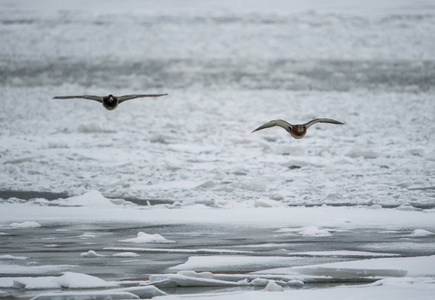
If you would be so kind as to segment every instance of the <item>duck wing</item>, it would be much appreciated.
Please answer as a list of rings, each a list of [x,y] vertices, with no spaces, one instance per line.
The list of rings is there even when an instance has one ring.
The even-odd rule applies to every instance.
[[[55,99],[71,99],[78,98],[92,100],[97,101],[101,103],[103,102],[103,97],[90,95],[82,95],[78,96],[56,96],[52,98]]]
[[[121,96],[116,99],[118,99],[118,103],[121,103],[125,101],[137,98],[154,97],[159,97],[167,95],[167,93],[163,94],[139,94],[127,95]]]
[[[312,120],[302,125],[305,125],[307,129],[308,128],[313,125],[317,123],[327,123],[341,125],[345,124],[339,121],[327,118],[318,118],[313,120]]]
[[[277,119],[279,120],[273,120],[266,123],[262,125],[253,131],[253,132],[268,128],[276,126],[278,126],[283,128],[290,133],[293,126],[287,122],[283,120]]]

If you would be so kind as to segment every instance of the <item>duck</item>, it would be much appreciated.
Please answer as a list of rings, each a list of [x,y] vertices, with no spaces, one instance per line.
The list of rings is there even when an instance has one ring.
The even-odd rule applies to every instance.
[[[154,97],[159,97],[164,96],[169,94],[165,93],[163,94],[139,94],[125,95],[117,97],[110,94],[107,96],[82,95],[76,96],[56,96],[52,98],[55,99],[71,99],[76,98],[92,100],[102,103],[103,107],[110,111],[116,109],[118,105],[125,101],[137,98]]]
[[[288,132],[289,132],[292,137],[296,139],[300,139],[305,136],[309,127],[317,123],[326,123],[342,125],[345,124],[339,121],[327,118],[317,118],[303,124],[297,124],[293,125],[284,120],[279,119],[268,122],[262,125],[253,131],[254,132],[264,129],[272,127],[277,126],[284,128]]]

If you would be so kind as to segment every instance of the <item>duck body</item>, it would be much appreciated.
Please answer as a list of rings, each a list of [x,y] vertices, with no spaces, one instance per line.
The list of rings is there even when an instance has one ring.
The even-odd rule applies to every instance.
[[[303,124],[299,124],[293,125],[281,119],[273,120],[262,125],[253,131],[253,132],[272,127],[277,126],[281,127],[287,131],[293,138],[298,139],[303,138],[306,134],[309,127],[317,123],[326,123],[342,125],[343,123],[332,119],[324,118],[318,118]]]
[[[118,107],[119,102],[118,104],[118,98],[110,94],[110,95],[106,96],[108,97],[103,97],[102,102],[103,107],[107,109],[108,110],[113,110]]]
[[[56,96],[52,99],[77,99],[75,98],[82,99],[93,100],[102,103],[103,107],[108,110],[111,111],[117,108],[119,104],[120,104],[125,101],[137,98],[152,97],[159,97],[167,95],[166,93],[164,94],[140,94],[126,95],[117,97],[110,94],[107,96],[82,95],[76,96]]]

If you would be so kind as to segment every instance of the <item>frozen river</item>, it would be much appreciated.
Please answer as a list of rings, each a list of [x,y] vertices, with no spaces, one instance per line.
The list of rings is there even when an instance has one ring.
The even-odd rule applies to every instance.
[[[168,300],[180,293],[236,299],[241,294],[254,299],[289,297],[335,299],[352,292],[353,299],[429,299],[435,289],[433,270],[426,267],[434,264],[435,152],[435,7],[431,1],[303,1],[184,1],[166,0],[155,3],[135,0],[119,1],[50,1],[0,0],[0,229],[0,297],[53,297],[53,291],[75,300],[81,297],[152,297],[165,293]],[[80,99],[54,100],[53,96],[122,94],[169,93],[166,97],[137,99],[123,103],[115,111],[107,111],[97,102]],[[279,127],[252,133],[255,128],[273,119],[284,119],[291,123],[304,123],[315,118],[332,118],[346,125],[314,124],[303,139],[296,140]],[[283,293],[262,293],[283,288]]]
[[[106,297],[112,290],[154,286],[158,288],[159,293],[196,295],[201,294],[227,295],[235,292],[263,290],[270,279],[276,281],[287,291],[307,290],[331,287],[365,286],[386,278],[392,281],[389,285],[396,286],[395,280],[412,279],[412,283],[432,274],[431,267],[435,258],[435,225],[433,221],[433,212],[386,209],[315,207],[242,209],[222,213],[221,209],[144,209],[97,203],[81,206],[73,199],[71,207],[24,205],[25,208],[33,207],[31,212],[20,214],[24,204],[3,204],[2,218],[9,225],[1,227],[0,266],[0,285],[4,294],[19,297],[31,297],[37,295],[54,295],[67,288],[75,298],[81,293],[90,297],[100,290]],[[29,221],[10,223],[17,216]],[[86,195],[79,199],[96,199],[96,195]],[[422,290],[434,288],[431,283]],[[197,274],[210,274],[204,279]],[[80,276],[93,276],[84,279]],[[336,266],[332,263],[343,263]],[[93,283],[97,279],[102,282]]]

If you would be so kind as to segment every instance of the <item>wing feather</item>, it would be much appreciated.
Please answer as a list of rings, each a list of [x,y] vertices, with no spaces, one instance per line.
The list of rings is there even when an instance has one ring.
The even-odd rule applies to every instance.
[[[342,125],[345,124],[339,121],[327,118],[318,118],[313,120],[312,120],[302,125],[305,125],[307,129],[308,128],[313,125],[317,123],[326,123]]]
[[[92,100],[97,101],[101,103],[103,101],[103,97],[90,95],[82,95],[78,96],[56,96],[52,98],[55,99],[72,99],[76,98]]]
[[[126,95],[118,97],[118,103],[121,103],[125,101],[137,98],[154,97],[159,97],[167,95],[167,93],[163,93],[165,94],[140,94]]]
[[[272,127],[277,126],[284,128],[286,131],[290,132],[292,128],[293,125],[292,125],[287,122],[283,120],[272,120],[262,125],[253,131],[253,132],[268,128]]]

